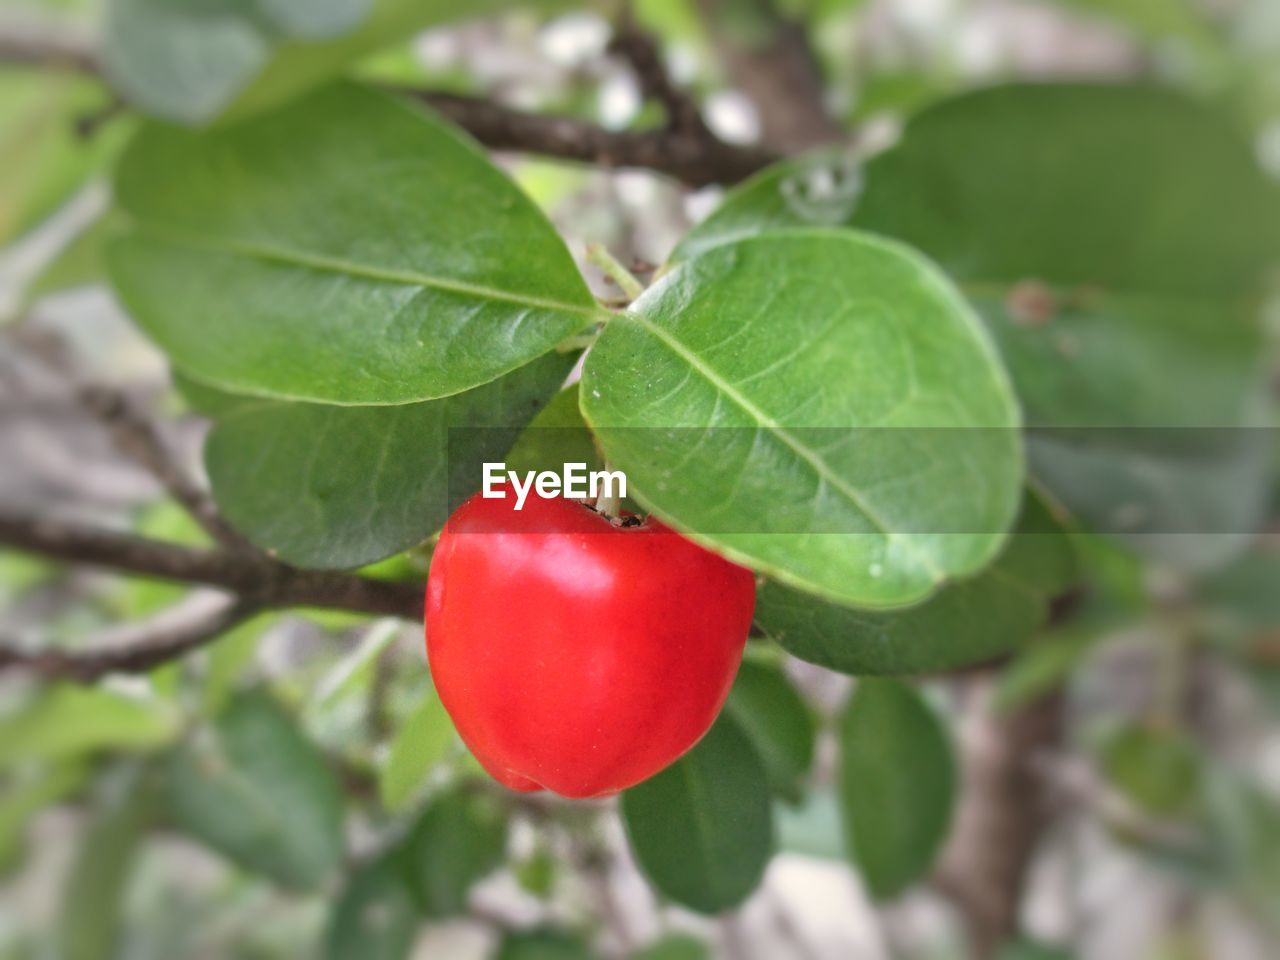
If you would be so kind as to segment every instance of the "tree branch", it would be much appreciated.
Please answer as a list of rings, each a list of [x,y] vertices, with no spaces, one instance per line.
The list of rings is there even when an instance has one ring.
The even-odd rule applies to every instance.
[[[211,641],[257,612],[260,608],[253,602],[241,599],[223,600],[211,608],[207,603],[195,611],[188,609],[167,610],[154,618],[125,627],[99,638],[93,649],[73,652],[63,651],[26,652],[13,642],[0,642],[0,672],[13,668],[22,669],[50,679],[66,679],[84,683],[93,682],[110,673],[142,673],[183,656]]]
[[[534,114],[511,109],[482,98],[413,89],[398,90],[433,107],[490,149],[530,153],[611,167],[635,167],[656,170],[692,186],[737,182],[780,158],[775,153],[758,148],[734,146],[714,137],[697,116],[696,123],[686,114],[693,106],[664,77],[661,93],[655,85],[648,88],[666,104],[673,122],[671,129],[648,131],[609,131],[597,125],[568,117]],[[0,21],[0,62],[42,66],[64,66],[94,75],[102,72],[96,51],[81,39],[62,36],[49,29],[33,30]],[[660,69],[655,51],[645,51],[631,38],[624,42],[629,57],[653,55],[654,65]],[[646,74],[640,82],[654,84],[656,75]]]
[[[261,554],[199,549],[103,530],[69,521],[33,518],[0,510],[0,545],[64,562],[102,567],[168,581],[209,585],[237,595],[242,599],[261,608],[308,606],[415,620],[422,617],[422,589],[418,585],[375,580],[344,572],[299,569]]]
[[[629,64],[639,83],[644,97],[661,103],[666,114],[668,130],[680,132],[697,137],[715,139],[705,123],[696,102],[673,82],[664,66],[656,39],[640,27],[628,5],[621,16],[619,25],[608,47],[610,53],[624,60]]]
[[[749,4],[732,3],[728,0],[698,0],[697,7],[735,84],[753,101],[759,114],[765,144],[789,151],[802,150],[842,138],[844,132],[825,108],[823,76],[805,25],[783,16],[774,0],[756,0]],[[738,30],[724,30],[724,21],[730,14],[729,5],[738,19]]]
[[[65,68],[96,75],[101,69],[95,51],[87,36],[71,32],[68,25],[55,22],[43,22],[44,18],[14,17],[6,15],[0,22],[0,62],[27,66]]]
[[[730,145],[708,133],[698,134],[683,130],[611,131],[570,117],[529,114],[474,97],[400,88],[400,91],[431,106],[491,149],[524,152],[606,166],[647,168],[673,177],[691,186],[738,182],[779,159],[779,155],[763,148]]]

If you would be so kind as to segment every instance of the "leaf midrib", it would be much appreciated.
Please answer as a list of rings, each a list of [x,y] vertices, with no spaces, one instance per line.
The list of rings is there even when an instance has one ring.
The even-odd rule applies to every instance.
[[[863,499],[857,490],[848,485],[821,456],[792,436],[783,425],[772,419],[742,394],[718,372],[707,364],[680,341],[639,313],[630,312],[617,317],[614,321],[626,320],[635,322],[683,359],[717,389],[756,421],[758,427],[767,431],[776,437],[806,462],[821,478],[846,497],[853,506],[890,542],[899,541],[905,544],[910,554],[915,557],[933,581],[940,584],[946,576],[931,559],[910,540],[893,530]]]
[[[609,312],[595,304],[572,303],[541,297],[528,296],[479,284],[439,277],[415,271],[385,268],[316,253],[213,234],[199,235],[171,228],[148,224],[138,228],[135,235],[156,239],[197,250],[226,253],[237,256],[363,279],[410,286],[424,287],[476,298],[510,303],[524,307],[545,309],[575,314],[594,320],[604,320]]]

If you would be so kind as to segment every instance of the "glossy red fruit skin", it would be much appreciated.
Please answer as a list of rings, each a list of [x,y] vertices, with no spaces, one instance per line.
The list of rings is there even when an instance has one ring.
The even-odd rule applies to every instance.
[[[531,492],[521,512],[513,511],[514,500],[471,498],[452,515],[434,551],[426,593],[427,652],[435,686],[461,737],[488,772],[507,787],[524,791],[544,788],[566,797],[585,798],[615,793],[648,778],[678,758],[702,737],[724,704],[740,663],[754,608],[754,574],[689,541],[651,518],[636,526],[619,526],[577,501],[539,498]]]

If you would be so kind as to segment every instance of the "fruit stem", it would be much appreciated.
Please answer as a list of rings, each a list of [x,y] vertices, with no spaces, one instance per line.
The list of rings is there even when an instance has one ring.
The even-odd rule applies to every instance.
[[[630,301],[637,299],[644,291],[644,287],[636,277],[629,271],[601,244],[592,243],[587,245],[586,252],[587,261],[598,267],[605,275],[614,281]]]
[[[620,498],[617,486],[609,483],[605,488],[608,492],[597,497],[595,508],[597,512],[612,521],[617,519],[620,514]],[[605,471],[614,472],[612,467],[606,460]]]

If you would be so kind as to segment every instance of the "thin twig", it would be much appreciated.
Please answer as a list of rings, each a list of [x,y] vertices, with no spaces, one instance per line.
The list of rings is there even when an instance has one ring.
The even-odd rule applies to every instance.
[[[85,683],[92,682],[109,673],[142,673],[191,653],[250,617],[260,609],[256,603],[243,599],[227,599],[210,608],[207,603],[195,612],[186,609],[168,610],[151,619],[125,627],[97,639],[92,648],[81,651],[26,651],[13,641],[0,642],[0,670],[21,669],[49,679],[65,679]]]
[[[107,427],[117,448],[146,469],[215,541],[226,547],[238,550],[252,549],[247,541],[220,514],[210,494],[185,471],[160,435],[157,426],[147,417],[120,391],[99,385],[82,387],[78,392],[78,401]]]
[[[608,47],[609,52],[629,63],[645,98],[661,103],[666,114],[668,129],[698,137],[713,138],[695,101],[672,81],[663,63],[657,41],[651,34],[640,27],[628,5],[621,16],[619,25]]]
[[[675,130],[613,131],[570,117],[532,114],[514,110],[484,99],[446,93],[400,88],[401,92],[428,104],[491,149],[525,152],[605,166],[646,168],[667,174],[691,186],[738,182],[781,158],[778,154],[760,147],[731,145],[710,135],[703,136]]]
[[[34,518],[0,509],[0,546],[70,563],[101,567],[168,581],[213,586],[248,599],[265,608],[306,606],[412,619],[422,617],[422,591],[418,585],[375,580],[350,573],[299,569],[261,554],[244,554],[221,549],[198,549],[51,518]]]
[[[162,436],[159,426],[148,416],[121,390],[100,384],[86,383],[64,340],[55,333],[21,324],[8,335],[25,350],[72,385],[77,402],[103,424],[118,449],[150,473],[217,543],[234,550],[253,551],[257,550],[221,516],[209,492],[189,474]]]
[[[648,131],[612,131],[574,118],[517,111],[486,99],[432,91],[400,89],[404,93],[431,106],[491,149],[523,152],[613,167],[649,168],[671,176],[691,186],[737,182],[780,158],[764,149],[727,144],[700,126],[692,126],[685,116],[677,128]],[[80,40],[57,36],[48,30],[21,30],[0,22],[0,63],[65,66],[88,73],[101,73],[99,59],[92,47]]]

